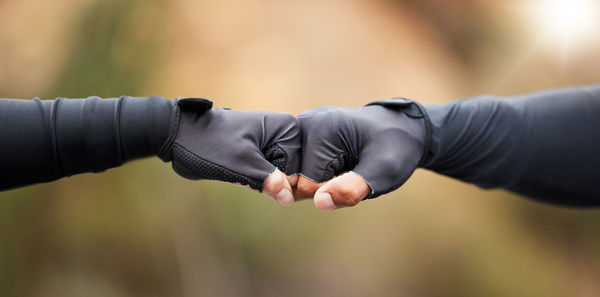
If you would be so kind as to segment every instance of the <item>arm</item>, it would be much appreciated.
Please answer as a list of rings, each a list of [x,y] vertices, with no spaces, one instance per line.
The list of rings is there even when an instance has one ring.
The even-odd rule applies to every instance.
[[[189,179],[211,179],[243,184],[265,193],[284,205],[293,203],[292,188],[298,177],[292,176],[299,171],[300,162],[301,138],[295,116],[276,112],[238,111],[217,108],[213,109],[211,101],[199,98],[178,99],[174,104],[163,97],[103,99],[95,97],[85,99],[29,100],[0,99],[0,191],[36,183],[52,181],[63,177],[85,172],[100,172],[133,159],[156,155],[166,162],[170,162],[177,173]]]
[[[505,98],[486,96],[457,101],[446,105],[425,107],[432,123],[432,147],[422,167],[486,188],[503,188],[533,198],[553,203],[577,206],[600,205],[600,85],[561,89]]]
[[[374,102],[362,108],[322,107],[302,113],[299,120],[305,138],[302,171],[303,177],[298,182],[296,195],[301,198],[314,196],[316,206],[324,211],[343,206],[353,206],[366,198],[373,198],[399,188],[419,166],[486,188],[502,188],[543,201],[572,206],[600,206],[600,85],[595,86],[561,89],[506,98],[485,96],[462,100],[445,105],[422,106],[407,99],[398,99]]]
[[[120,165],[127,161],[156,154],[168,136],[172,105],[168,100],[161,97],[138,98],[128,97],[105,99],[90,97],[86,99],[26,100],[0,99],[0,190],[4,190],[35,183],[52,181],[63,177],[85,172],[100,172]]]

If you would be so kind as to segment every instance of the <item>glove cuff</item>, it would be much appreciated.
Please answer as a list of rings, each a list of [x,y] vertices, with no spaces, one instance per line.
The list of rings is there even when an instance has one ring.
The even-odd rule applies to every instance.
[[[417,102],[413,101],[409,99],[399,97],[386,100],[382,100],[376,101],[369,103],[365,106],[379,105],[387,108],[403,112],[403,113],[412,118],[419,119],[423,119],[425,127],[424,144],[423,154],[417,166],[420,167],[424,164],[426,159],[430,154],[431,147],[432,143],[432,124],[428,114],[424,106]]]
[[[158,157],[165,162],[170,162],[173,158],[173,151],[172,147],[178,132],[181,113],[181,109],[186,110],[195,111],[199,113],[204,113],[212,108],[212,101],[202,98],[176,98],[173,102],[169,132],[167,138],[161,146],[157,154]]]

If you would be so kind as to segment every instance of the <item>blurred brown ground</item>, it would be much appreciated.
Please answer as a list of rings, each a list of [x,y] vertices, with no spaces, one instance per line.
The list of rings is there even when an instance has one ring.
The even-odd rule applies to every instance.
[[[404,187],[385,197],[333,213],[320,213],[307,201],[285,209],[263,196],[238,187],[216,182],[182,180],[167,165],[156,159],[145,159],[99,174],[83,174],[51,183],[0,193],[0,296],[484,296],[600,296],[600,211],[563,209],[526,200],[502,191],[486,191],[420,169]],[[278,110],[295,114],[318,105],[357,106],[375,99],[402,96],[434,104],[483,93],[507,95],[547,88],[598,82],[600,72],[599,37],[561,56],[550,45],[537,43],[510,8],[518,1],[451,0],[419,0],[233,1],[151,0],[143,1],[89,0],[0,0],[0,97],[28,98],[137,95],[198,96],[214,99],[215,105],[240,109]]]

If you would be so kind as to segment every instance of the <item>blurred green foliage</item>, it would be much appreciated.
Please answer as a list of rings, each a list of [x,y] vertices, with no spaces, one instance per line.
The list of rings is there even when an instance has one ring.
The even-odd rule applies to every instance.
[[[152,69],[153,63],[157,63],[157,55],[160,45],[146,40],[140,40],[135,29],[133,22],[140,21],[136,17],[136,7],[147,5],[156,5],[160,3],[155,0],[142,2],[138,1],[120,1],[108,0],[95,3],[82,13],[80,23],[73,29],[74,45],[71,55],[62,73],[44,97],[50,98],[59,97],[79,98],[94,95],[102,97],[117,97],[121,95],[139,94],[147,75]],[[144,22],[145,29],[151,32],[156,31],[161,24],[159,19]]]

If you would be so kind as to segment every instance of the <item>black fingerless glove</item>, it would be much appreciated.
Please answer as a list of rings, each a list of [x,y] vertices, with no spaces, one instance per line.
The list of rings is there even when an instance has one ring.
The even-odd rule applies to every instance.
[[[171,161],[174,170],[183,177],[194,180],[204,179],[217,180],[246,185],[261,192],[265,180],[276,168],[289,175],[299,173],[301,152],[301,138],[299,125],[295,117],[286,113],[259,111],[241,111],[219,108],[212,108],[212,102],[206,99],[195,98],[176,99],[173,109],[170,132],[158,155],[163,161]]]
[[[378,101],[359,108],[320,107],[303,113],[298,116],[304,139],[304,150],[301,174],[317,182],[323,182],[345,171],[352,171],[360,175],[371,188],[371,194],[366,198],[373,198],[397,189],[406,181],[417,167],[422,163],[425,153],[429,149],[430,125],[422,106],[412,101],[400,98]]]

